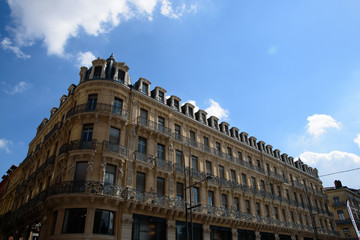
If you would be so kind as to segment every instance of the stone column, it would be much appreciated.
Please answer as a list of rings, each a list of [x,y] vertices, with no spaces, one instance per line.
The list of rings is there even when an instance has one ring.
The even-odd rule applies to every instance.
[[[237,240],[238,238],[238,233],[236,228],[232,228],[232,238],[233,240]]]
[[[90,236],[92,234],[93,224],[94,215],[95,209],[94,207],[91,207],[87,209],[86,218],[84,233],[86,236]]]
[[[210,240],[210,232],[211,234],[210,226],[208,225],[203,225],[203,240]]]
[[[275,240],[280,240],[279,235],[280,234],[276,233],[273,235],[275,236]]]
[[[261,240],[261,236],[259,231],[255,231],[255,239],[257,240]]]
[[[294,240],[296,240],[296,236],[295,235],[291,235],[291,239]]]
[[[132,214],[128,214],[124,213],[122,218],[122,222],[121,227],[122,225],[121,235],[121,239],[124,240],[131,240],[132,236],[132,230],[133,216]]]
[[[176,239],[176,224],[175,220],[167,220],[167,239]]]
[[[58,235],[61,234],[64,217],[65,211],[65,209],[61,208],[62,209],[58,209],[57,219],[56,220],[56,224],[54,232],[54,235]]]

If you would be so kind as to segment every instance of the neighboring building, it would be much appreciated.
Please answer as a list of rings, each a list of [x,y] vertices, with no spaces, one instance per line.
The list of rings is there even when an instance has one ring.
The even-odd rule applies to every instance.
[[[202,110],[196,111],[191,103],[181,104],[181,99],[176,96],[167,97],[164,89],[159,86],[150,91],[151,83],[142,77],[132,86],[126,63],[116,62],[113,55],[108,59],[95,59],[90,69],[81,67],[79,85],[70,85],[67,95],[60,97],[60,107],[51,109],[50,118],[42,121],[29,147],[28,155],[18,168],[21,179],[12,192],[15,196],[11,211],[5,214],[1,232],[3,237],[53,239],[185,239],[186,230],[185,199],[190,202],[189,182],[194,185],[191,190],[191,206],[202,204],[189,210],[188,220],[193,219],[193,239],[247,239],[306,240],[318,238],[323,239],[339,239],[333,228],[333,218],[328,209],[328,199],[323,193],[317,170],[297,161],[269,145],[223,122]]]
[[[358,229],[360,230],[360,190],[352,189],[342,185],[341,181],[337,180],[335,182],[335,187],[330,187],[324,189],[326,193],[330,199],[330,209],[335,216],[336,230],[341,233],[342,239],[351,240],[358,239],[357,235],[355,231],[346,205],[346,201],[349,200],[350,206]]]

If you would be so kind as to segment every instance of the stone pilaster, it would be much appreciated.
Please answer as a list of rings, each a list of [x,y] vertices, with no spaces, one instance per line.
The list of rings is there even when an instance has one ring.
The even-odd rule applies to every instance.
[[[255,231],[255,239],[257,240],[261,240],[261,236],[259,231]]]
[[[132,236],[132,230],[133,216],[132,214],[128,214],[124,213],[122,218],[122,222],[121,227],[122,225],[121,238],[123,240],[131,240]]]
[[[208,225],[203,225],[203,240],[210,240],[210,237],[211,233],[210,226]]]
[[[176,224],[175,220],[167,220],[167,239],[176,239]]]

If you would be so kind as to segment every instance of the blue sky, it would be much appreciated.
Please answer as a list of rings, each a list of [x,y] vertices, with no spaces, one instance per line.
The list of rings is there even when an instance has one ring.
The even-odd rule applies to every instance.
[[[305,0],[301,1],[273,1],[149,0],[69,1],[9,0],[0,2],[0,64],[2,74],[0,80],[0,110],[3,114],[0,120],[0,173],[4,174],[12,164],[18,165],[26,157],[28,145],[35,135],[37,127],[44,117],[49,117],[51,108],[59,106],[59,100],[71,83],[78,84],[80,65],[88,65],[95,57],[108,58],[112,52],[118,61],[126,61],[133,84],[140,76],[152,81],[152,87],[160,86],[167,90],[167,95],[177,95],[184,102],[191,101],[208,112],[274,147],[319,169],[320,175],[360,167],[360,32],[360,1]],[[335,179],[340,179],[347,187],[360,188],[358,170],[320,178],[325,186],[332,186]]]

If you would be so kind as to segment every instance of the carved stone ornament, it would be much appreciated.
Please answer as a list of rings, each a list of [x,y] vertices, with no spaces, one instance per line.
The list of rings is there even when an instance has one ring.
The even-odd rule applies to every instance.
[[[97,59],[92,61],[93,66],[98,66],[101,65],[99,66],[106,64],[106,60],[102,59],[99,57]]]
[[[129,70],[129,67],[124,63],[126,62],[120,62],[116,63],[116,66],[120,69],[126,72],[130,71]]]

